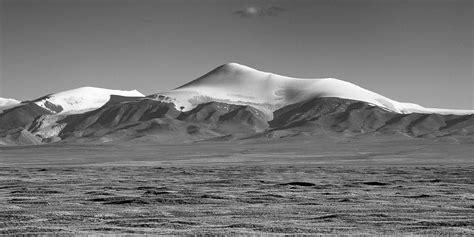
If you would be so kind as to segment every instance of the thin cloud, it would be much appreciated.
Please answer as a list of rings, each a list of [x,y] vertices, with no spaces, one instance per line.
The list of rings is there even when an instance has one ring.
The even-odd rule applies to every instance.
[[[236,11],[233,13],[242,17],[259,17],[272,16],[276,16],[282,12],[286,11],[286,9],[280,7],[274,6],[267,7],[253,6],[248,6],[244,8]]]
[[[143,17],[139,19],[141,20],[140,21],[144,23],[151,23],[154,21],[150,18],[148,18]]]

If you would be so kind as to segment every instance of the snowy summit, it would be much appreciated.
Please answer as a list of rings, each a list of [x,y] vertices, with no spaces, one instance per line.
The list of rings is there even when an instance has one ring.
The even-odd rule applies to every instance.
[[[288,77],[261,71],[236,63],[229,63],[219,67],[199,78],[171,91],[159,94],[170,97],[177,106],[186,110],[192,109],[199,104],[213,101],[246,105],[250,105],[262,110],[271,117],[273,111],[288,105],[319,97],[335,97],[354,100],[363,101],[396,113],[422,113],[455,114],[459,115],[468,114],[474,114],[474,110],[458,110],[426,108],[416,104],[399,102],[383,96],[346,81],[333,78],[305,79]]]

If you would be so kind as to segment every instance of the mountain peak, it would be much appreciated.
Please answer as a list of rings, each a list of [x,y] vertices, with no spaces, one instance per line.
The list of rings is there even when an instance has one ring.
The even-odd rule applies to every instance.
[[[175,89],[180,89],[198,86],[203,85],[217,84],[226,83],[231,83],[236,78],[250,78],[254,80],[261,78],[265,76],[269,75],[269,73],[263,72],[247,66],[241,64],[235,63],[226,63],[215,68],[209,72],[204,75]]]
[[[380,107],[386,110],[398,113],[429,113],[452,114],[470,114],[474,113],[473,111],[465,110],[450,110],[427,108],[414,104],[398,102],[349,82],[333,78],[320,78],[308,79],[288,77],[262,71],[237,63],[226,63],[216,68],[204,75],[171,91],[159,94],[171,98],[178,108],[184,107],[186,110],[191,109],[201,103],[211,102],[211,101],[244,105],[251,105],[263,111],[270,117],[275,110],[291,104],[298,103],[306,100],[323,97],[333,97],[361,101]]]
[[[242,70],[259,71],[251,67],[241,64],[233,62],[230,63],[227,63],[220,66],[217,68],[221,68],[225,70]]]

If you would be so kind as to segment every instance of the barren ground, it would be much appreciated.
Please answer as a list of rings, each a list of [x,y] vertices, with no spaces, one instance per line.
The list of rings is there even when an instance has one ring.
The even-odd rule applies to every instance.
[[[474,167],[472,143],[463,144],[447,141],[432,141],[419,139],[358,141],[343,140],[328,142],[305,138],[295,138],[276,141],[258,140],[235,143],[200,143],[184,145],[149,145],[53,146],[0,148],[0,234],[50,234],[59,233],[90,234],[95,233],[152,234],[227,234],[234,233],[273,234],[277,233],[302,234],[474,234]]]

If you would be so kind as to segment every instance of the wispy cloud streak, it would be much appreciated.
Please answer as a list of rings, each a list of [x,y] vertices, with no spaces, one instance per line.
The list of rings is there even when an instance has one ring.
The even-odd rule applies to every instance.
[[[236,11],[233,13],[242,17],[259,17],[272,16],[276,16],[281,13],[287,10],[283,8],[275,6],[264,7],[258,6],[248,6],[244,8]]]

